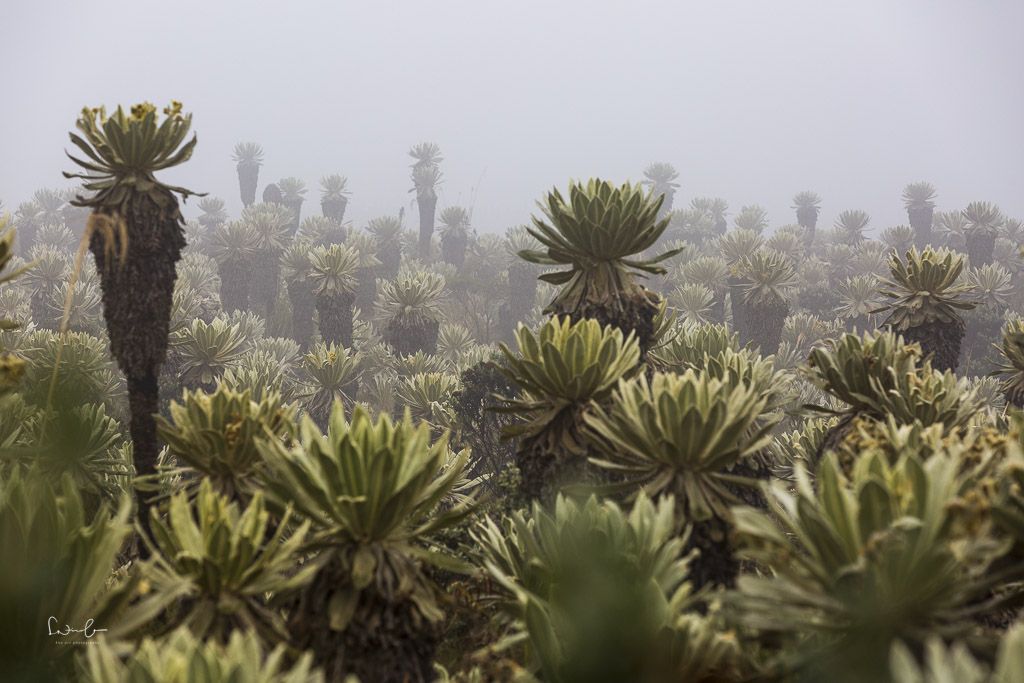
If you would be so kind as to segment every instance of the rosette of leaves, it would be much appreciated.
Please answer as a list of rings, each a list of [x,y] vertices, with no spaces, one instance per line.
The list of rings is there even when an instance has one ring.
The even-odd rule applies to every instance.
[[[596,320],[586,319],[574,323],[567,317],[549,319],[536,333],[520,324],[516,332],[518,354],[501,344],[504,359],[499,370],[519,389],[516,397],[506,397],[502,410],[518,417],[519,421],[505,429],[504,436],[520,438],[516,456],[522,478],[521,488],[524,495],[531,498],[539,498],[562,484],[561,479],[572,478],[586,450],[580,432],[583,412],[591,402],[607,399],[619,380],[634,373],[639,363],[639,347],[633,334],[624,338],[620,329],[610,326],[602,327]]]
[[[433,354],[436,348],[441,316],[440,304],[446,292],[444,276],[427,271],[401,273],[393,280],[380,282],[376,306],[378,317],[385,325],[384,334],[385,341],[392,347],[397,355],[407,355],[422,351]]]
[[[794,196],[792,208],[796,210],[796,216],[799,225],[805,229],[809,241],[813,242],[817,222],[821,208],[821,196],[812,191],[801,191]]]
[[[994,609],[1005,597],[991,594],[995,577],[986,570],[1001,551],[990,535],[959,523],[959,507],[953,504],[971,491],[971,479],[959,476],[960,462],[940,453],[923,462],[911,453],[891,465],[881,453],[867,453],[858,460],[849,479],[842,475],[833,455],[820,462],[814,486],[800,467],[795,491],[780,482],[768,488],[770,510],[733,509],[742,556],[764,565],[770,574],[741,576],[730,602],[737,608],[736,617],[749,628],[781,639],[781,664],[813,680],[886,680],[889,650],[897,640],[916,647],[932,633],[948,638],[971,632],[976,617]]]
[[[656,367],[667,370],[680,371],[690,368],[704,367],[706,357],[715,356],[727,349],[735,351],[739,349],[738,335],[722,324],[707,323],[698,325],[686,325],[677,330],[671,339],[651,354],[651,361]]]
[[[638,681],[698,681],[729,680],[740,675],[740,653],[732,637],[716,631],[709,621],[686,612],[693,600],[688,574],[692,555],[685,552],[686,534],[679,535],[672,497],[665,497],[655,503],[642,494],[628,512],[611,502],[599,503],[593,496],[581,504],[559,496],[552,512],[535,503],[531,510],[514,512],[500,526],[488,518],[472,532],[481,549],[485,566],[501,590],[502,606],[512,617],[515,634],[527,644],[525,668],[538,670],[545,681],[625,680]]]
[[[544,246],[542,250],[522,250],[520,256],[530,262],[545,266],[567,267],[569,269],[541,274],[540,280],[563,287],[544,311],[557,316],[568,315],[573,319],[595,318],[604,325],[611,324],[626,333],[634,332],[642,349],[646,351],[652,339],[654,319],[658,306],[658,297],[637,283],[636,278],[648,274],[660,275],[667,271],[659,264],[677,254],[679,250],[669,250],[651,259],[640,255],[655,245],[668,226],[669,220],[657,218],[664,198],[627,183],[617,187],[610,182],[592,179],[584,183],[570,182],[568,200],[555,188],[540,205],[544,217],[534,217],[529,233]]]
[[[897,225],[886,228],[881,232],[880,239],[887,249],[899,253],[904,253],[915,245],[916,236],[915,231],[911,226],[903,225]],[[918,245],[920,249],[927,245],[927,237],[925,244]],[[930,231],[930,220],[929,222],[929,233]]]
[[[196,637],[226,643],[234,631],[251,630],[265,643],[288,641],[284,617],[268,600],[268,594],[279,599],[308,582],[317,569],[315,562],[295,568],[311,524],[307,521],[293,526],[291,511],[285,507],[275,524],[265,506],[262,492],[256,492],[245,507],[216,492],[211,482],[204,479],[193,498],[184,490],[173,495],[168,504],[166,518],[153,509],[150,524],[154,539],[150,543],[151,559],[140,568],[146,584],[138,599],[111,630],[113,636],[125,636],[142,632],[161,634],[186,625]]]
[[[106,406],[110,414],[120,418],[124,412],[125,382],[117,372],[105,341],[88,334],[75,332],[55,333],[43,330],[34,332],[20,353],[25,360],[23,381],[20,386],[25,399],[39,406],[50,406],[57,410],[68,409],[99,400]]]
[[[971,203],[960,213],[966,224],[964,229],[965,247],[971,263],[975,268],[991,263],[993,258],[995,243],[1004,219],[999,207],[989,202],[977,201]]]
[[[376,256],[381,263],[379,275],[383,278],[389,280],[398,275],[402,253],[401,235],[402,231],[402,224],[399,218],[391,216],[382,216],[370,220],[367,225],[367,231],[374,236],[377,247]]]
[[[321,336],[325,342],[338,344],[351,348],[352,342],[353,308],[357,285],[356,274],[359,262],[359,253],[349,246],[336,244],[328,247],[314,247],[309,256],[311,265],[308,278],[313,286],[314,299],[319,318]]]
[[[714,294],[712,290],[705,286],[693,283],[689,283],[677,287],[669,296],[669,302],[677,311],[681,313],[684,321],[690,324],[697,324],[709,322],[714,301]]]
[[[310,389],[305,402],[306,410],[318,424],[325,426],[335,403],[340,402],[346,407],[352,406],[359,390],[359,381],[363,371],[363,355],[337,345],[320,343],[315,345],[303,358],[300,373],[302,380]]]
[[[287,177],[278,181],[277,186],[281,195],[281,202],[291,213],[290,234],[294,235],[300,225],[301,215],[301,209],[307,189],[305,184],[302,180],[295,177]]]
[[[38,245],[32,248],[29,253],[29,261],[31,268],[26,269],[23,283],[31,293],[31,301],[32,321],[39,326],[55,329],[58,325],[63,308],[63,300],[60,301],[59,308],[55,311],[51,304],[55,293],[60,285],[67,281],[70,271],[71,259],[66,253],[54,247]]]
[[[811,383],[848,406],[845,416],[824,446],[831,447],[835,441],[843,436],[844,429],[854,415],[865,415],[879,420],[890,415],[898,424],[910,424],[917,421],[923,425],[940,424],[949,431],[964,427],[979,408],[975,393],[963,388],[952,373],[935,371],[928,360],[922,361],[919,345],[904,345],[902,339],[890,332],[873,332],[860,336],[849,334],[811,351],[805,376]],[[818,406],[821,412],[835,412]]]
[[[790,314],[789,298],[797,283],[795,267],[783,254],[767,249],[758,249],[742,259],[736,266],[739,275],[743,314],[733,321],[742,343],[754,345],[767,355],[777,351],[786,317]]]
[[[450,373],[440,372],[436,373],[418,373],[400,379],[394,388],[398,409],[407,409],[414,420],[427,422],[436,430],[453,428],[455,419],[451,404],[455,393],[460,388],[458,377]]]
[[[263,163],[263,149],[259,144],[252,142],[244,142],[236,144],[233,154],[239,181],[241,199],[245,207],[254,203],[258,184],[259,170]]]
[[[221,385],[212,393],[185,391],[180,402],[172,401],[168,409],[169,417],[158,416],[158,432],[169,452],[191,477],[189,488],[193,493],[200,482],[209,482],[218,493],[243,502],[249,500],[257,490],[261,459],[255,443],[259,438],[277,438],[288,440],[294,433],[294,408],[281,405],[279,394],[267,392],[255,400],[248,391],[240,392]]]
[[[925,354],[934,354],[934,366],[942,370],[956,370],[959,361],[960,347],[966,326],[959,312],[974,308],[976,303],[965,296],[970,292],[970,284],[959,281],[964,265],[963,256],[944,249],[936,250],[928,248],[921,252],[911,248],[902,260],[897,254],[891,254],[889,266],[892,276],[881,281],[880,294],[890,300],[873,312],[890,312],[883,324],[902,335],[909,342],[919,342]]]
[[[220,298],[224,311],[247,310],[250,304],[250,288],[253,275],[251,262],[257,250],[257,236],[250,225],[242,221],[231,221],[216,228],[210,238],[210,254],[216,260],[220,282]]]
[[[281,257],[282,274],[285,281],[292,314],[292,336],[299,344],[302,349],[307,349],[314,335],[314,317],[316,310],[316,300],[310,275],[312,271],[312,263],[310,259],[312,245],[304,240],[296,239],[283,253]]]
[[[834,239],[838,242],[852,247],[862,242],[865,238],[864,232],[870,221],[870,217],[864,210],[844,210],[839,214],[834,223]]]
[[[321,207],[323,216],[334,221],[340,225],[343,221],[350,194],[347,178],[339,174],[332,174],[322,178],[320,182],[321,190]]]
[[[729,506],[743,500],[736,486],[754,483],[734,470],[771,442],[769,432],[777,420],[763,419],[768,399],[759,388],[686,370],[682,375],[655,373],[650,380],[644,375],[620,383],[607,407],[595,406],[584,416],[584,433],[593,454],[591,462],[618,474],[620,480],[607,485],[608,490],[635,493],[640,491],[653,496],[669,493],[677,497],[685,518],[696,523],[693,544],[702,551],[695,579],[700,586],[709,583],[730,585],[739,571],[727,539],[730,517]]]
[[[359,405],[348,422],[341,406],[336,404],[331,414],[326,435],[310,420],[303,421],[298,442],[290,447],[277,440],[260,442],[270,472],[265,483],[270,496],[281,506],[291,505],[312,524],[311,547],[318,552],[312,564],[318,572],[290,607],[289,628],[299,648],[309,648],[332,680],[350,671],[365,680],[432,680],[431,665],[438,635],[436,627],[443,614],[438,603],[439,589],[426,573],[425,563],[452,568],[444,554],[428,545],[431,535],[460,521],[471,509],[469,502],[440,506],[461,479],[469,452],[450,458],[446,435],[431,442],[430,427],[424,423],[415,424],[408,414],[397,423],[384,414],[374,419]]]
[[[1008,403],[1016,407],[1024,407],[1024,319],[1017,318],[1009,322],[1003,330],[1001,344],[997,346],[1001,356],[1001,363],[993,373],[1000,378],[1002,389]]]
[[[268,319],[272,316],[278,298],[281,269],[280,256],[289,243],[294,229],[292,225],[292,216],[288,208],[275,204],[261,203],[244,208],[241,221],[249,226],[254,236],[253,254],[249,266],[253,274],[249,287],[250,305]]]
[[[125,655],[119,645],[100,640],[80,655],[81,680],[87,683],[187,683],[194,681],[209,683],[324,683],[323,673],[312,667],[312,655],[304,654],[293,663],[289,663],[285,646],[280,645],[268,651],[254,631],[233,631],[226,644],[199,639],[186,627],[182,626],[161,638],[146,637]]]
[[[246,351],[248,342],[239,324],[231,324],[223,318],[216,318],[209,322],[199,319],[193,319],[189,325],[175,334],[171,341],[175,361],[179,368],[181,386],[192,389],[205,388],[212,388],[224,371],[236,363]]]
[[[81,493],[87,510],[95,510],[99,502],[105,500],[115,504],[122,495],[130,491],[130,479],[133,473],[131,461],[125,459],[123,430],[118,421],[108,415],[102,404],[91,403],[69,408],[38,412],[24,425],[27,433],[22,446],[11,451],[25,467],[34,466],[54,482],[59,482],[65,474],[69,474]]]

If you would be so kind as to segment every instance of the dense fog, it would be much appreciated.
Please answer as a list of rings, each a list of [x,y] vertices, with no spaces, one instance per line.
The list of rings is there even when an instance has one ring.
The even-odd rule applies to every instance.
[[[995,202],[1009,215],[1022,215],[1024,130],[1021,126],[1024,4],[1010,0],[979,3],[871,0],[852,3],[809,0],[614,3],[574,0],[486,3],[469,1],[371,2],[297,0],[286,4],[189,0],[162,3],[88,2],[2,2],[0,54],[5,95],[0,134],[0,197],[11,210],[37,188],[60,186],[68,131],[82,105],[180,99],[193,114],[200,143],[191,164],[170,174],[171,179],[226,199],[232,214],[240,208],[230,153],[239,140],[257,140],[265,149],[264,181],[295,175],[311,186],[329,172],[348,176],[352,195],[348,216],[357,223],[410,205],[407,148],[423,140],[437,141],[446,156],[439,205],[471,206],[477,230],[495,232],[526,221],[543,192],[571,177],[639,178],[647,163],[671,162],[681,173],[677,207],[700,195],[725,197],[733,212],[753,202],[766,207],[773,226],[792,222],[791,196],[807,188],[822,195],[824,224],[845,208],[868,211],[873,232],[904,221],[898,191],[908,182],[927,180],[938,188],[938,208],[947,210],[977,199]]]

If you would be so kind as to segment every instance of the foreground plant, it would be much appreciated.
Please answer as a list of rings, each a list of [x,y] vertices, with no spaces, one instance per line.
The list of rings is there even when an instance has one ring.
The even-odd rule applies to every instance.
[[[708,583],[732,585],[738,570],[728,538],[730,523],[729,506],[743,500],[736,486],[745,480],[733,468],[770,443],[769,432],[775,420],[760,420],[769,401],[760,388],[687,370],[683,375],[655,373],[649,381],[645,375],[619,383],[607,408],[596,406],[584,416],[585,435],[592,448],[594,464],[620,474],[620,480],[609,489],[634,493],[641,491],[649,495],[674,494],[686,519],[695,524],[693,543],[701,552],[694,578],[699,586]]]
[[[159,372],[166,356],[173,293],[176,276],[175,266],[185,245],[182,217],[175,194],[188,198],[192,191],[158,182],[153,173],[182,164],[191,157],[197,138],[184,142],[191,125],[191,115],[182,114],[181,103],[174,102],[164,110],[164,120],[159,123],[155,107],[147,102],[134,106],[128,114],[119,107],[109,118],[104,109],[84,109],[76,125],[83,137],[71,132],[70,140],[87,158],[70,157],[85,173],[65,173],[65,177],[81,179],[90,196],[75,198],[73,205],[93,209],[86,229],[99,276],[111,351],[127,380],[135,465],[139,475],[155,474],[158,448],[154,415],[159,409]],[[139,513],[146,521],[146,501],[139,499]]]
[[[527,231],[543,245],[544,250],[524,250],[519,253],[527,261],[546,266],[563,266],[569,269],[541,275],[541,280],[563,287],[545,310],[555,316],[568,315],[573,321],[591,317],[604,325],[613,325],[626,334],[633,332],[645,353],[654,338],[654,320],[658,311],[659,297],[636,282],[637,273],[664,274],[666,270],[657,264],[679,253],[679,249],[669,250],[652,259],[640,257],[641,253],[654,246],[669,225],[669,220],[657,218],[664,195],[656,196],[628,183],[618,187],[606,181],[593,179],[585,183],[571,182],[568,200],[556,189],[552,191],[541,205],[544,217],[535,219]]]
[[[265,507],[262,493],[256,493],[244,508],[215,491],[209,480],[204,480],[193,499],[184,490],[171,497],[165,518],[152,509],[151,525],[153,536],[151,561],[140,568],[146,582],[140,585],[140,599],[130,607],[112,630],[113,635],[128,635],[140,632],[166,632],[184,624],[198,637],[226,643],[237,629],[253,630],[265,643],[287,642],[288,635],[284,619],[278,610],[267,602],[267,594],[281,598],[309,581],[316,569],[315,565],[306,564],[296,568],[310,524],[306,521],[292,530],[290,510],[284,509],[280,518],[274,521]]]
[[[557,682],[609,680],[650,682],[731,680],[739,675],[740,654],[734,640],[694,613],[687,613],[693,602],[687,570],[693,554],[685,554],[686,534],[678,535],[673,500],[668,496],[655,503],[642,494],[627,513],[611,502],[600,503],[593,497],[580,504],[559,496],[552,513],[535,503],[529,513],[520,510],[504,520],[502,527],[488,518],[472,534],[482,550],[485,567],[503,592],[503,607],[514,619],[514,630],[527,642],[529,659],[523,663],[538,670],[543,680]]]
[[[325,683],[322,673],[312,667],[312,657],[305,653],[293,664],[288,664],[284,644],[268,651],[252,631],[234,631],[226,644],[198,639],[187,627],[181,627],[160,639],[145,638],[125,656],[117,645],[100,640],[92,647],[88,647],[80,657],[83,681],[87,683],[191,683],[198,680],[207,683]]]
[[[461,520],[470,510],[469,503],[440,506],[460,479],[469,453],[465,451],[451,459],[446,435],[432,442],[428,424],[414,424],[408,414],[398,423],[383,415],[374,419],[359,405],[348,422],[340,405],[334,405],[326,436],[309,420],[302,424],[300,443],[288,448],[278,440],[260,445],[270,470],[265,486],[280,506],[290,505],[312,524],[311,548],[316,550],[316,575],[290,607],[289,629],[300,648],[310,648],[331,681],[351,672],[370,682],[432,681],[431,665],[438,635],[436,627],[443,614],[438,605],[438,590],[424,564],[451,565],[441,553],[427,545],[430,535]]]
[[[158,433],[167,444],[169,453],[179,463],[198,476],[189,487],[193,492],[200,482],[207,482],[219,493],[239,501],[248,501],[258,490],[258,474],[262,461],[256,446],[257,440],[263,438],[289,439],[294,432],[294,408],[282,407],[279,395],[270,392],[254,400],[248,392],[240,392],[221,386],[211,393],[185,391],[180,402],[172,401],[168,410],[169,418],[158,416]]]
[[[990,594],[995,578],[986,570],[1000,551],[989,535],[961,522],[956,501],[971,490],[970,479],[957,475],[961,464],[946,454],[936,454],[923,463],[910,453],[892,465],[879,453],[869,453],[858,461],[849,480],[842,476],[834,456],[827,456],[819,465],[815,487],[799,467],[795,492],[781,483],[770,486],[770,512],[741,507],[733,510],[743,556],[764,565],[772,575],[742,575],[732,601],[742,622],[758,632],[782,636],[782,664],[813,680],[886,680],[889,651],[896,640],[918,647],[930,633],[949,638],[966,634],[974,627],[973,618],[995,609],[1006,596]]]
[[[633,334],[625,338],[620,330],[611,326],[603,327],[595,320],[586,319],[575,323],[566,317],[550,319],[536,334],[521,324],[517,329],[518,354],[501,345],[505,358],[500,370],[520,390],[516,398],[507,398],[503,410],[519,417],[520,421],[504,431],[506,436],[520,438],[516,459],[520,471],[522,493],[528,498],[551,498],[561,485],[573,479],[586,451],[581,434],[582,414],[591,401],[601,401],[607,398],[620,379],[631,374],[639,364],[639,347]]]
[[[70,661],[75,649],[62,641],[77,639],[78,634],[50,634],[67,628],[84,629],[89,621],[96,629],[110,627],[112,614],[118,602],[117,594],[108,590],[107,585],[118,553],[130,529],[127,522],[131,506],[123,498],[115,513],[104,504],[91,518],[87,516],[76,487],[68,476],[55,488],[37,473],[14,468],[0,480],[0,539],[5,555],[0,565],[0,679],[7,681],[38,680],[64,680],[69,676]]]

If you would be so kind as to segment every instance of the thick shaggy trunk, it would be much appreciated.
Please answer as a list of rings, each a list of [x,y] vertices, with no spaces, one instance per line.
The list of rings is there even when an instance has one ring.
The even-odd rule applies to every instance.
[[[425,193],[418,193],[417,200],[419,212],[419,254],[421,259],[425,261],[429,260],[431,252],[431,242],[434,230],[434,226],[437,197],[433,191]]]
[[[58,321],[55,317],[53,310],[50,307],[50,301],[56,288],[39,289],[31,294],[29,303],[32,320],[38,327],[46,329],[56,329]]]
[[[103,310],[109,336],[111,351],[127,381],[131,413],[130,428],[136,474],[142,476],[155,474],[158,452],[154,415],[159,409],[159,373],[166,356],[174,285],[177,277],[175,266],[186,244],[175,197],[168,192],[164,198],[166,210],[162,210],[148,195],[135,195],[129,200],[128,215],[123,217],[127,225],[128,244],[123,246],[115,229],[112,246],[105,243],[102,231],[94,232],[89,245],[95,260],[103,298]],[[145,501],[139,498],[139,513],[143,526],[148,529],[148,516]],[[100,209],[96,220],[108,220],[109,212]],[[126,257],[122,262],[115,255],[120,253],[122,246],[126,247]]]
[[[320,294],[315,297],[315,304],[318,311],[321,337],[325,343],[333,343],[348,348],[352,346],[353,312],[354,294],[348,292],[338,295]]]
[[[970,262],[971,268],[976,268],[986,265],[991,264],[993,259],[996,236],[992,233],[977,231],[966,234],[966,249]]]
[[[292,213],[292,220],[289,229],[291,237],[295,235],[300,224],[301,210],[303,199],[288,201],[284,202],[284,204]]]
[[[443,261],[452,265],[460,269],[464,265],[468,241],[468,237],[465,233],[449,234],[443,236],[441,240],[441,255]]]
[[[659,296],[642,287],[639,293],[625,297],[622,311],[609,310],[608,305],[588,304],[569,314],[574,323],[584,319],[595,319],[603,326],[611,325],[621,330],[624,336],[634,331],[640,348],[642,359],[653,344],[655,332],[655,318],[658,312]]]
[[[955,372],[959,364],[960,351],[965,329],[965,325],[962,320],[958,320],[953,323],[947,323],[936,321],[913,327],[898,333],[902,335],[905,343],[909,344],[915,342],[919,343],[925,356],[932,354],[932,367],[941,371],[949,370]]]
[[[237,171],[239,182],[241,202],[247,207],[255,203],[260,165],[256,164],[249,164],[239,163],[237,166]]]
[[[327,681],[343,681],[347,675],[356,675],[361,681],[385,683],[424,683],[434,680],[433,661],[438,642],[438,629],[418,613],[413,602],[402,598],[391,602],[370,587],[360,592],[354,614],[346,629],[340,632],[330,629],[329,604],[338,587],[346,587],[350,573],[332,560],[300,594],[290,607],[289,631],[293,634],[298,648],[312,650],[316,666],[323,667]]]
[[[802,207],[797,208],[796,212],[797,222],[804,230],[809,241],[813,239],[816,229],[816,225],[819,213],[817,209],[813,207]]]
[[[908,215],[908,219],[914,231],[915,235],[914,244],[920,250],[931,244],[933,238],[932,234],[934,207],[908,207],[907,211]]]
[[[392,320],[387,326],[385,333],[385,342],[391,346],[396,354],[402,356],[415,354],[420,351],[429,354],[434,354],[437,350],[437,340],[439,329],[439,323],[435,320],[424,321],[420,323],[404,323],[399,320]]]
[[[325,199],[321,201],[321,207],[323,216],[333,220],[340,224],[342,223],[347,206],[347,199],[342,198],[336,199]]]
[[[355,303],[363,315],[364,320],[370,314],[371,314],[377,291],[376,284],[377,272],[377,268],[362,268],[358,270],[357,279],[358,284],[357,289]]]
[[[742,338],[746,323],[745,318],[746,306],[744,300],[744,293],[741,279],[734,277],[728,277],[728,290],[730,302],[731,314],[731,327],[732,331],[739,333],[741,337],[740,342],[744,343]]]
[[[308,350],[313,336],[314,328],[313,320],[316,299],[311,287],[308,282],[297,280],[288,283],[287,287],[292,313],[292,337],[300,346],[303,351]]]
[[[394,279],[399,272],[401,260],[401,246],[397,240],[381,246],[377,250],[376,256],[381,263],[379,267],[379,275],[384,279]]]
[[[785,320],[789,313],[789,305],[782,299],[774,298],[773,300],[752,306],[748,303],[743,304],[745,312],[743,318],[743,324],[738,327],[740,345],[750,344],[759,348],[761,354],[765,356],[777,353],[780,343]]]
[[[256,255],[249,267],[253,272],[249,290],[249,303],[254,312],[270,320],[276,305],[280,290],[280,255],[276,252],[264,252]]]
[[[218,263],[218,271],[220,279],[220,293],[222,309],[226,312],[231,312],[237,310],[245,311],[249,309],[250,301],[249,293],[253,270],[251,264],[243,260],[236,260],[232,259]]]

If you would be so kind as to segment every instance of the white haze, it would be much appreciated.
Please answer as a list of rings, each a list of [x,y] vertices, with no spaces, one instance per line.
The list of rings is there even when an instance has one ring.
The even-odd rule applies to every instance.
[[[682,174],[677,206],[700,194],[726,197],[733,215],[745,204],[760,203],[776,226],[794,221],[789,199],[799,190],[814,189],[824,197],[822,225],[848,207],[870,211],[873,230],[906,221],[899,194],[907,182],[927,179],[939,188],[939,209],[958,208],[975,199],[997,202],[1007,214],[1024,217],[1023,123],[1024,1],[1014,0],[771,0],[679,2],[409,0],[404,2],[299,0],[274,4],[239,0],[119,1],[1,0],[0,5],[0,197],[11,211],[40,187],[65,187],[67,135],[81,106],[181,99],[192,113],[199,142],[194,159],[167,179],[225,198],[234,213],[240,205],[231,151],[236,141],[258,141],[266,151],[260,186],[288,175],[303,178],[310,189],[304,214],[318,210],[318,179],[335,171],[349,177],[352,195],[348,214],[357,223],[410,205],[407,148],[420,141],[436,141],[443,148],[445,181],[439,203],[472,206],[477,230],[494,231],[527,221],[544,191],[573,177],[639,178],[650,161],[672,162]]]

